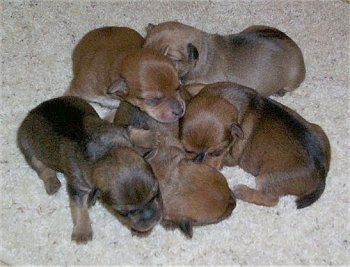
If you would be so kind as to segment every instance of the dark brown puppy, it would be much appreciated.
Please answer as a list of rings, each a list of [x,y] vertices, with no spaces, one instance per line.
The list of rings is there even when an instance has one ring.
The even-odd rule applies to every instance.
[[[144,47],[149,47],[165,53],[174,63],[184,84],[199,83],[209,84],[214,82],[227,81],[235,82],[253,88],[265,97],[276,93],[283,95],[286,91],[290,92],[297,88],[305,78],[305,66],[302,53],[296,43],[284,33],[277,29],[265,26],[252,26],[236,34],[226,35],[210,34],[189,26],[176,22],[165,22],[155,26],[151,24],[147,27],[147,34]]]
[[[144,41],[143,37],[135,31],[129,28],[121,27],[105,27],[90,31],[84,36],[75,48],[72,56],[73,64],[73,79],[66,95],[78,96],[88,101],[93,102],[112,109],[116,109],[121,99],[131,103],[147,113],[153,118],[162,122],[172,122],[177,120],[183,116],[185,108],[184,102],[180,97],[178,92],[179,82],[178,76],[176,70],[169,60],[160,53],[150,49],[142,49],[141,47]]]
[[[192,237],[193,233],[192,225],[201,225],[215,223],[219,222],[230,215],[236,204],[225,178],[220,172],[205,164],[197,164],[186,158],[186,154],[183,149],[182,145],[176,137],[177,133],[177,121],[173,127],[171,124],[162,124],[154,120],[143,112],[127,103],[122,102],[116,114],[115,123],[121,125],[130,125],[136,128],[157,129],[161,134],[159,147],[146,156],[158,180],[163,201],[164,215],[163,223],[166,225],[174,225],[179,227],[188,237]]]
[[[55,172],[63,172],[66,178],[74,227],[71,239],[79,243],[85,243],[92,239],[92,230],[88,212],[88,206],[94,203],[98,191],[103,201],[113,210],[120,214],[123,222],[127,224],[133,230],[141,232],[149,231],[162,218],[162,205],[158,192],[158,183],[148,163],[132,149],[134,140],[145,140],[145,144],[136,142],[136,145],[148,144],[156,144],[157,140],[150,131],[143,131],[139,129],[128,130],[114,125],[100,119],[92,107],[85,101],[77,97],[66,96],[47,101],[30,111],[20,126],[18,133],[18,144],[29,164],[38,174],[43,181],[48,194],[52,196],[61,186]]]
[[[219,169],[224,165],[229,166],[238,165],[244,170],[256,177],[256,190],[243,185],[237,185],[233,191],[236,197],[242,200],[260,205],[273,206],[277,204],[280,196],[289,195],[294,195],[298,197],[296,203],[299,209],[310,205],[320,197],[324,190],[330,162],[330,146],[327,136],[319,126],[308,122],[295,112],[278,102],[262,97],[253,90],[239,85],[227,82],[228,83],[217,83],[204,87],[200,93],[194,97],[188,105],[187,111],[182,121],[181,134],[181,140],[187,152],[198,162],[206,162],[210,165]]]

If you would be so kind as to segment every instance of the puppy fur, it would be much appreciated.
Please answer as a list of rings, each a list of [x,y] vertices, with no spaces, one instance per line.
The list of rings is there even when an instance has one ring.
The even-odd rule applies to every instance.
[[[115,123],[121,125],[130,125],[136,128],[152,129],[154,126],[160,133],[160,145],[154,150],[150,151],[146,157],[148,160],[159,182],[160,189],[163,202],[164,214],[163,224],[166,226],[178,226],[186,236],[191,238],[193,234],[193,225],[200,225],[216,223],[222,220],[230,215],[235,207],[235,200],[225,178],[220,172],[205,164],[197,164],[186,158],[186,154],[177,136],[178,125],[162,124],[154,120],[143,112],[127,103],[122,102],[116,114]]]
[[[229,166],[237,165],[249,173],[255,176],[256,190],[243,185],[237,185],[233,190],[235,197],[244,201],[267,206],[275,206],[278,202],[280,196],[289,195],[297,196],[296,202],[297,208],[303,208],[312,204],[320,197],[324,190],[331,157],[330,146],[327,136],[320,126],[308,122],[294,111],[275,101],[261,96],[251,89],[243,86],[227,82],[223,82],[205,86],[189,103],[186,114],[181,122],[181,139],[185,149],[190,157],[199,162],[206,162],[210,165],[219,169],[224,165]]]
[[[175,65],[184,84],[199,83],[208,84],[223,81],[229,81],[241,84],[254,89],[264,96],[269,96],[275,94],[282,95],[295,89],[301,84],[305,77],[305,66],[301,50],[293,40],[284,33],[275,28],[259,25],[252,26],[236,34],[226,35],[210,34],[178,22],[171,21],[155,25],[151,24],[146,28],[147,34],[144,47],[149,47],[165,53]]]
[[[95,202],[99,194],[103,202],[120,215],[120,219],[132,229],[141,232],[150,231],[155,224],[162,219],[162,205],[159,195],[159,187],[152,170],[148,163],[132,149],[134,140],[136,140],[135,145],[151,144],[150,148],[156,146],[158,141],[152,132],[138,129],[127,129],[119,127],[100,119],[92,107],[87,102],[77,97],[65,96],[44,102],[29,112],[18,130],[18,144],[26,159],[29,164],[43,181],[47,193],[51,195],[58,191],[61,185],[55,173],[60,171],[66,176],[73,222],[72,240],[78,243],[85,243],[92,239],[93,232],[88,212],[88,207]]]
[[[130,28],[122,27],[104,27],[90,31],[83,37],[75,48],[72,55],[73,67],[73,77],[70,87],[65,94],[68,95],[78,96],[86,100],[114,110],[118,107],[120,100],[126,101],[138,107],[155,119],[166,123],[175,121],[184,115],[185,105],[178,92],[179,80],[176,70],[170,60],[157,51],[141,48],[144,40],[140,34]]]

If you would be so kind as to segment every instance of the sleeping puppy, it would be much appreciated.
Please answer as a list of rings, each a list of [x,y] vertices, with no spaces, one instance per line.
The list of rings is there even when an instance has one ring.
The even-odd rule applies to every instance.
[[[264,96],[269,96],[275,94],[282,95],[295,89],[301,84],[305,77],[305,65],[301,51],[295,42],[284,33],[275,28],[264,26],[252,26],[239,33],[228,35],[210,34],[187,25],[172,21],[155,25],[149,24],[144,47],[152,48],[166,54],[173,62],[184,84],[199,83],[208,84],[223,81],[229,81],[238,83],[254,89]]]
[[[160,144],[156,149],[152,150],[145,156],[148,160],[159,182],[160,190],[162,196],[164,212],[163,223],[166,226],[178,226],[186,236],[191,238],[193,234],[193,226],[216,223],[224,219],[230,215],[236,204],[234,198],[225,178],[220,172],[205,164],[197,164],[186,158],[186,155],[181,144],[176,136],[178,127],[177,122],[173,126],[170,124],[162,124],[154,120],[137,108],[125,102],[122,102],[116,114],[115,119],[115,124],[127,126],[130,125],[135,128],[156,129],[160,132]]]
[[[275,206],[278,202],[280,196],[289,195],[294,195],[298,197],[296,201],[297,208],[303,208],[309,206],[319,198],[324,190],[330,162],[330,145],[326,135],[320,126],[308,122],[294,111],[275,101],[261,96],[251,89],[243,86],[228,82],[223,82],[205,86],[189,103],[186,113],[181,123],[181,140],[189,156],[198,162],[205,162],[214,167],[220,169],[223,165],[232,166],[238,165],[244,170],[256,177],[256,190],[243,185],[237,185],[233,190],[235,197],[244,201],[267,206]]]
[[[43,181],[48,194],[52,195],[59,190],[61,184],[57,177],[55,172],[62,172],[66,178],[74,227],[73,228],[72,239],[78,243],[85,243],[92,239],[93,232],[87,208],[96,201],[96,196],[100,195],[104,203],[121,216],[122,221],[135,231],[142,232],[150,231],[153,227],[162,217],[162,204],[160,199],[158,183],[148,163],[132,149],[134,140],[136,140],[135,145],[148,145],[152,148],[156,146],[158,141],[151,131],[143,131],[139,129],[126,129],[114,125],[100,119],[92,107],[85,101],[77,97],[64,96],[44,102],[29,112],[18,130],[18,144],[26,159],[29,164]]]
[[[157,120],[166,123],[175,121],[184,115],[185,107],[184,102],[178,94],[179,81],[177,72],[170,60],[165,57],[160,53],[154,50],[141,48],[144,41],[143,37],[138,33],[130,28],[120,27],[105,27],[90,31],[83,37],[75,48],[72,56],[73,64],[73,77],[69,90],[64,94],[69,95],[78,96],[86,100],[114,110],[118,107],[120,100],[126,101],[138,107]]]

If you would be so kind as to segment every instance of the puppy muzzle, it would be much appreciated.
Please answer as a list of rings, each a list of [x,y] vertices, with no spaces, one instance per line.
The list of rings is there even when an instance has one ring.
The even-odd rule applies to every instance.
[[[174,115],[179,118],[180,118],[184,115],[185,111],[185,105],[182,101],[178,101],[176,100],[171,103],[171,107],[173,115]]]

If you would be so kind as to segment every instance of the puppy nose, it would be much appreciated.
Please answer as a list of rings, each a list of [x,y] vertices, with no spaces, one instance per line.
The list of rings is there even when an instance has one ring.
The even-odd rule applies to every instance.
[[[148,220],[152,218],[153,217],[155,212],[154,209],[150,208],[146,209],[145,208],[142,212],[142,217],[144,220]]]
[[[183,116],[184,112],[184,109],[182,104],[178,101],[174,101],[171,106],[172,110],[172,113],[177,116]]]
[[[174,115],[178,116],[182,116],[183,112],[183,109],[182,108],[178,110],[174,110],[172,111]]]

